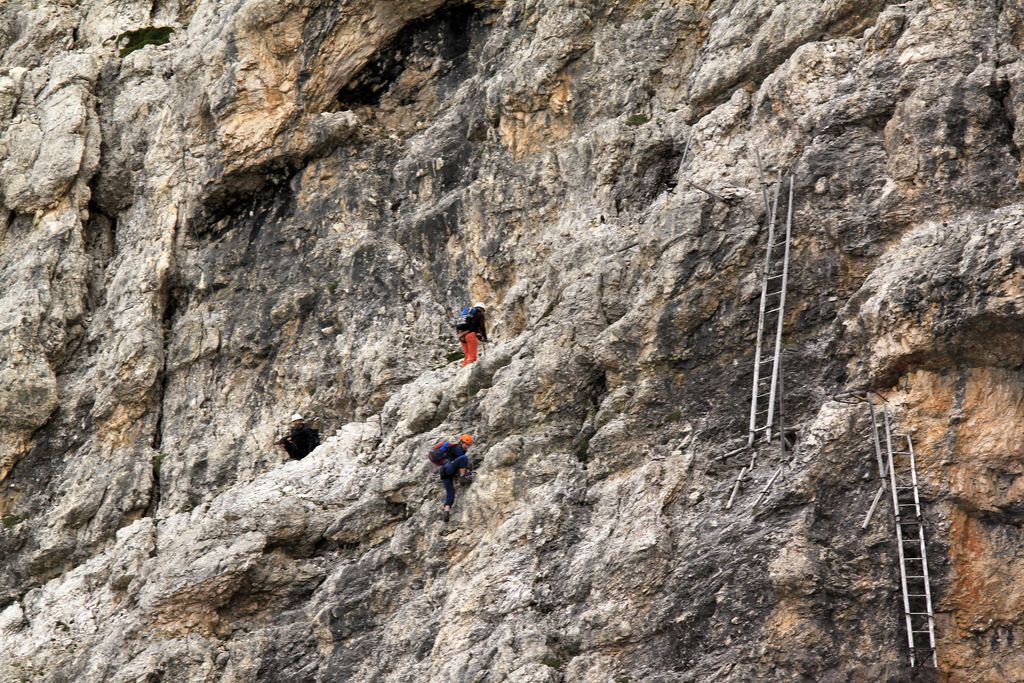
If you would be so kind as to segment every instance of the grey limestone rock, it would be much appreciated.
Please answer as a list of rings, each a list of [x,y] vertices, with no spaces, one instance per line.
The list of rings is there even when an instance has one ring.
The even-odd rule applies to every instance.
[[[1024,6],[1018,1],[606,0],[212,1],[10,0],[0,5],[0,650],[0,681],[269,681],[986,681],[1023,679],[1021,521],[1024,463],[1024,218],[1020,182]],[[917,447],[936,610],[938,668],[909,668],[890,510],[860,530],[878,483],[864,406],[830,400],[851,388],[873,389]],[[796,452],[764,448],[731,510],[724,507],[747,454],[727,456],[746,436],[766,216],[756,157],[770,181],[794,177],[794,241],[784,329],[785,409]],[[460,483],[450,522],[441,519],[442,484],[425,454],[434,442],[470,431],[476,480]],[[461,305],[485,301],[491,338],[475,364],[459,368],[452,322]],[[276,445],[293,411],[318,416],[323,445],[298,462]],[[752,503],[776,470],[781,473],[756,510]]]

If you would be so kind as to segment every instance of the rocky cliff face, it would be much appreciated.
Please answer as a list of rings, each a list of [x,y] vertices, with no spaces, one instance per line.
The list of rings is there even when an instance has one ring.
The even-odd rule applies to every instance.
[[[346,0],[89,0],[10,0],[0,6],[0,638],[0,681],[971,681],[1024,681],[1024,233],[1018,116],[1024,113],[1024,5],[1018,0],[606,0]],[[754,152],[772,180],[795,175],[794,239],[785,340],[787,421],[798,431],[796,460],[767,448],[732,510],[722,509],[742,460],[720,457],[745,437],[765,219]],[[877,390],[917,445],[937,612],[938,670],[908,667],[891,510],[859,531],[877,484],[864,407],[828,400],[850,386]],[[477,436],[478,481],[462,489],[450,524],[440,521],[441,487],[424,453],[435,440],[466,430]],[[451,312],[471,299],[488,302],[493,338],[476,365],[452,364]],[[302,462],[286,462],[273,437],[293,410],[321,414],[328,441]],[[750,509],[758,490],[779,465],[786,465],[763,506]]]

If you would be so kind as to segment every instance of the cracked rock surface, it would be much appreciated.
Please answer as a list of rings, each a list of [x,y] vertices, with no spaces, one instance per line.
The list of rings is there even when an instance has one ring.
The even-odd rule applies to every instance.
[[[1019,0],[472,0],[88,0],[8,0],[0,5],[0,643],[0,682],[412,681],[1024,681],[1024,211],[1018,118],[1024,114],[1024,4]],[[875,390],[916,448],[935,604],[938,668],[909,666],[891,509],[883,506],[865,532],[860,527],[879,483],[865,406],[830,400],[849,388]],[[727,456],[746,439],[766,219],[757,156],[770,183],[794,176],[794,233],[784,329],[785,417],[798,445],[795,454],[764,446],[732,509],[724,507],[747,454]],[[460,488],[450,522],[441,521],[442,487],[425,455],[432,443],[468,430],[478,477]],[[491,341],[469,368],[454,362],[453,312],[475,300],[487,303]],[[293,411],[319,415],[324,443],[303,461],[289,461],[275,442]],[[752,504],[776,470],[779,476],[756,511]]]

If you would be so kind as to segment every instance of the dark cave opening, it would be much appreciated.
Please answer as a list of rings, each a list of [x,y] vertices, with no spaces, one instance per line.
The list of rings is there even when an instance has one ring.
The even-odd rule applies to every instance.
[[[228,230],[258,214],[265,214],[269,211],[276,219],[288,215],[294,211],[296,190],[293,186],[293,182],[303,166],[301,160],[287,159],[277,159],[260,168],[250,170],[243,174],[225,177],[222,183],[207,194],[195,220],[191,221],[191,237],[198,239],[216,240],[223,236]]]
[[[383,97],[395,86],[407,68],[414,67],[425,70],[432,69],[439,76],[446,74],[467,55],[471,46],[473,33],[472,26],[479,13],[471,3],[441,9],[428,16],[412,22],[406,26],[373,57],[337,94],[336,99],[344,109],[379,105]]]

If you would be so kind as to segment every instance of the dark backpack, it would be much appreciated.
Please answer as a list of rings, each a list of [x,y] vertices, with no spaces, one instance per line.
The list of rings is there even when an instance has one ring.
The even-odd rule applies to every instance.
[[[448,441],[443,441],[433,446],[428,453],[428,459],[434,464],[438,466],[444,465],[446,461],[446,457],[451,445]]]
[[[469,331],[475,329],[475,320],[479,310],[475,307],[466,307],[461,310],[457,319],[455,326],[457,331]]]
[[[320,445],[320,437],[318,429],[309,428],[312,435],[312,445],[314,449]]]

